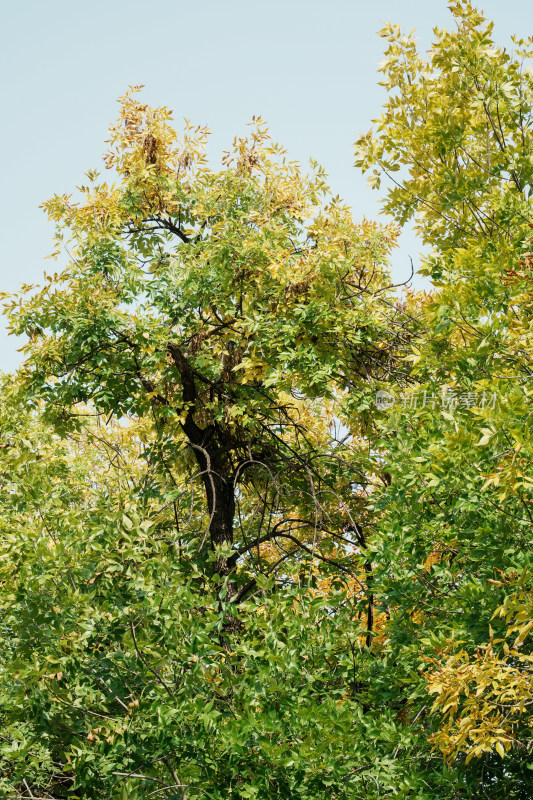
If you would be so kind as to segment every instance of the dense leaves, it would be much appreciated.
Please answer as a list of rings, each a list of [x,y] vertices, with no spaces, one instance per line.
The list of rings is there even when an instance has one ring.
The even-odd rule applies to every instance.
[[[531,723],[532,605],[531,352],[531,129],[533,89],[526,42],[519,40],[512,55],[494,45],[491,25],[465,1],[451,6],[458,30],[438,31],[427,59],[417,53],[414,38],[386,25],[387,51],[381,69],[390,96],[375,130],[357,141],[357,160],[376,186],[390,179],[385,208],[396,224],[355,223],[340,199],[331,196],[318,164],[307,175],[271,140],[262,119],[253,120],[249,137],[237,138],[216,171],[205,161],[206,130],[187,125],[181,139],[174,133],[169,109],[145,106],[135,86],[121,100],[105,161],[113,183],[91,170],[75,194],[54,196],[44,207],[57,226],[58,273],[4,301],[12,332],[27,335],[22,369],[3,381],[0,415],[0,789],[9,798],[121,800],[219,798],[375,800],[379,798],[530,798],[533,784]],[[423,266],[432,291],[398,295],[389,275],[388,259],[400,226],[411,217],[431,251]]]
[[[392,177],[385,206],[400,222],[412,217],[424,240],[433,248],[424,265],[435,286],[430,295],[412,299],[419,310],[420,331],[411,358],[417,389],[409,394],[399,388],[383,429],[393,486],[380,501],[387,517],[379,559],[389,598],[407,615],[400,629],[392,625],[401,648],[405,638],[420,641],[429,691],[437,696],[433,710],[444,717],[441,731],[432,737],[449,760],[479,757],[483,786],[488,796],[530,796],[533,779],[531,771],[530,661],[532,488],[531,397],[531,192],[533,83],[530,64],[531,41],[515,40],[516,52],[509,53],[494,44],[491,25],[466,2],[451,7],[458,24],[457,32],[439,31],[428,60],[417,54],[414,39],[389,26],[383,32],[389,43],[383,68],[386,86],[396,88],[375,131],[357,142],[359,164],[374,171],[375,180]]]

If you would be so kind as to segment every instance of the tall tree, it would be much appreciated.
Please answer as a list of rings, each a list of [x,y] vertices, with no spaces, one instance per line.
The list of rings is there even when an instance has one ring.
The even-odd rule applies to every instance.
[[[150,415],[157,429],[160,461],[169,472],[181,461],[193,462],[205,494],[209,519],[200,550],[204,560],[213,552],[212,572],[225,579],[256,540],[281,536],[288,528],[278,519],[278,476],[290,473],[291,492],[300,491],[294,512],[314,540],[318,533],[313,488],[318,476],[336,470],[335,459],[317,473],[315,465],[324,448],[311,431],[317,409],[331,417],[340,394],[391,373],[402,332],[392,316],[385,259],[394,242],[395,230],[366,223],[355,225],[348,210],[336,199],[324,200],[327,191],[321,170],[307,178],[270,140],[261,120],[255,121],[250,139],[237,139],[220,173],[208,169],[203,152],[207,131],[187,128],[181,144],[170,126],[168,109],[151,109],[136,99],[134,90],[122,98],[119,122],[112,128],[107,166],[117,172],[119,184],[82,187],[83,200],[56,196],[44,206],[58,225],[58,242],[69,239],[70,264],[41,291],[12,307],[13,330],[28,333],[27,385],[35,398],[44,401],[48,412],[67,423],[75,404],[90,402],[100,413]],[[248,534],[248,545],[234,533],[238,496],[251,490],[254,481],[263,498],[264,513]]]
[[[389,25],[381,33],[389,43],[382,69],[390,96],[376,128],[357,142],[358,164],[371,172],[375,186],[388,179],[385,208],[401,224],[411,219],[431,250],[422,270],[434,282],[432,292],[409,300],[418,313],[420,330],[411,358],[417,390],[406,393],[401,385],[384,429],[393,482],[382,502],[386,513],[381,565],[390,598],[403,612],[389,632],[398,647],[419,640],[430,692],[436,694],[433,742],[491,797],[530,797],[532,782],[530,758],[531,567],[532,496],[531,401],[532,353],[531,333],[531,188],[533,174],[531,40],[514,39],[515,50],[510,53],[493,42],[492,25],[466,1],[450,6],[458,29],[438,31],[429,58],[418,54],[414,38]],[[412,711],[430,707],[422,684]]]
[[[237,139],[219,172],[209,169],[203,154],[206,131],[187,127],[181,143],[170,126],[170,111],[144,106],[134,89],[121,100],[119,121],[112,129],[107,165],[116,172],[116,184],[99,183],[94,172],[78,198],[55,196],[45,207],[58,226],[58,249],[67,248],[69,263],[41,287],[6,301],[13,331],[27,334],[26,361],[4,401],[3,510],[6,532],[2,578],[2,776],[4,791],[15,797],[143,798],[158,793],[168,797],[373,797],[415,787],[429,798],[449,781],[428,755],[423,735],[412,736],[397,706],[383,698],[372,678],[374,644],[384,617],[375,611],[370,549],[374,527],[370,501],[381,471],[374,444],[374,389],[405,369],[400,359],[409,338],[388,277],[387,259],[397,229],[354,221],[348,209],[329,195],[319,167],[309,178],[271,142],[260,119],[248,139]],[[391,756],[401,749],[426,759],[421,771]]]

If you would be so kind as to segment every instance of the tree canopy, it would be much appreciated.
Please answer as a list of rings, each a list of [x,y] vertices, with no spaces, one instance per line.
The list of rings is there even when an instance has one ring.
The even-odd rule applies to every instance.
[[[316,162],[307,173],[271,139],[263,119],[253,119],[248,137],[236,138],[217,170],[205,158],[208,130],[187,124],[179,137],[168,109],[145,105],[136,86],[122,97],[105,159],[109,182],[93,169],[73,194],[56,195],[43,206],[56,225],[54,256],[67,259],[56,273],[4,300],[11,332],[26,335],[23,364],[15,376],[4,376],[0,421],[0,642],[0,788],[7,798],[123,800],[218,798],[376,800],[380,798],[530,798],[533,785],[531,721],[533,646],[531,364],[533,321],[531,215],[533,77],[530,40],[517,39],[511,54],[493,42],[491,24],[466,1],[450,6],[457,30],[436,32],[431,53],[419,55],[414,37],[389,24],[380,32],[388,44],[381,70],[388,95],[380,121],[356,142],[356,161],[378,190],[386,182],[383,222],[355,221]],[[411,219],[430,250],[421,268],[431,280],[431,291],[400,290],[391,279],[389,259],[401,226]]]

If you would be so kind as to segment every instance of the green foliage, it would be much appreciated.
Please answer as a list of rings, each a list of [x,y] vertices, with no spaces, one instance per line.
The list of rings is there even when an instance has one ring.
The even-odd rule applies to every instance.
[[[131,490],[142,473],[142,426],[123,423],[110,430],[88,422],[78,436],[64,443],[35,415],[19,415],[8,405],[2,422],[5,435],[2,482],[4,501],[2,522],[0,704],[1,721],[0,778],[5,797],[18,797],[27,783],[35,797],[145,798],[156,789],[168,797],[351,797],[409,796],[410,790],[427,799],[451,785],[428,752],[422,729],[409,730],[394,702],[395,668],[385,660],[376,674],[375,656],[359,640],[358,602],[339,579],[328,594],[314,592],[286,570],[283,591],[273,592],[273,579],[260,579],[261,593],[238,607],[239,630],[228,639],[225,622],[236,612],[195,566],[194,546],[184,545],[180,554],[163,508],[153,506],[153,498]],[[104,455],[112,442],[114,450],[110,461]]]
[[[396,297],[387,271],[397,227],[353,222],[349,209],[330,195],[320,167],[305,175],[270,138],[261,119],[254,120],[249,138],[237,139],[217,172],[205,162],[206,130],[187,125],[181,140],[170,126],[170,110],[141,104],[136,86],[123,97],[105,161],[116,182],[108,185],[93,169],[76,196],[56,196],[44,206],[57,225],[56,256],[66,247],[69,261],[62,271],[4,301],[12,332],[28,335],[20,373],[3,381],[0,428],[0,790],[6,798],[119,800],[233,798],[326,800],[527,798],[531,797],[532,508],[531,367],[533,316],[531,233],[532,99],[529,43],[517,40],[512,55],[493,44],[491,25],[465,1],[450,7],[458,30],[438,31],[427,59],[417,53],[414,38],[389,25],[382,32],[389,45],[381,68],[389,96],[377,128],[357,142],[357,160],[376,186],[390,178],[384,209],[400,224],[412,219],[431,252],[423,264],[433,291]],[[389,409],[375,406],[378,388],[396,397]]]
[[[5,301],[12,330],[28,334],[25,363],[4,400],[3,507],[6,533],[2,565],[2,781],[12,796],[117,798],[172,797],[403,797],[415,790],[428,799],[448,783],[438,759],[430,755],[421,730],[410,730],[394,697],[386,661],[375,688],[372,640],[377,632],[371,583],[369,498],[378,480],[372,405],[374,390],[395,369],[402,372],[402,312],[393,307],[386,260],[397,231],[366,222],[357,226],[340,200],[328,198],[320,169],[309,179],[272,144],[259,120],[249,140],[238,140],[219,173],[208,170],[202,153],[205,131],[188,129],[178,143],[166,109],[150,109],[134,99],[134,91],[122,99],[119,123],[112,130],[108,165],[116,170],[118,184],[81,187],[82,200],[56,196],[45,207],[58,224],[58,247],[69,237],[70,264],[39,289]],[[349,435],[334,433],[342,421]],[[411,759],[424,765],[413,772]]]
[[[404,399],[391,408],[382,431],[393,485],[378,501],[385,515],[379,558],[381,579],[390,603],[404,611],[388,629],[397,653],[417,638],[430,691],[437,694],[433,720],[444,714],[433,740],[474,786],[477,780],[491,797],[529,797],[533,780],[528,764],[531,745],[530,693],[531,689],[528,605],[521,609],[523,635],[518,643],[502,623],[499,608],[517,607],[516,576],[524,575],[521,591],[529,597],[532,511],[531,368],[531,218],[533,80],[531,70],[531,41],[515,40],[516,51],[510,54],[493,43],[491,25],[466,2],[452,5],[457,31],[439,31],[427,60],[417,53],[414,39],[387,25],[382,33],[389,43],[382,69],[390,96],[376,130],[357,142],[358,160],[363,169],[373,168],[376,182],[391,178],[384,206],[400,223],[414,217],[416,227],[431,250],[422,270],[433,279],[433,292],[410,299],[419,327],[410,359],[415,386],[410,397],[401,383],[395,389]],[[428,702],[422,685],[418,708]]]

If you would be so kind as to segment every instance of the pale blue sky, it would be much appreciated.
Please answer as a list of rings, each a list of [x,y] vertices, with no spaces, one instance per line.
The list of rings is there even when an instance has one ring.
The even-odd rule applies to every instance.
[[[210,152],[213,163],[255,113],[265,118],[275,139],[286,146],[291,157],[306,163],[311,155],[324,165],[330,176],[331,188],[351,204],[356,218],[378,216],[379,196],[367,187],[365,178],[353,167],[353,141],[379,115],[383,93],[376,70],[385,43],[375,34],[384,21],[399,22],[406,30],[417,29],[424,49],[430,45],[432,27],[452,25],[445,0],[271,0],[267,3],[245,0],[186,2],[179,0],[84,0],[28,0],[24,3],[4,4],[2,60],[4,111],[0,133],[3,158],[1,208],[3,253],[0,265],[0,291],[15,291],[22,282],[39,282],[50,262],[45,262],[53,230],[38,205],[55,192],[71,191],[89,167],[100,168],[108,124],[117,114],[116,98],[131,84],[145,83],[144,97],[150,105],[165,104],[172,108],[178,128],[183,116],[212,128]],[[533,15],[529,0],[481,0],[479,5],[496,24],[496,39],[508,45],[511,33],[531,34]],[[409,254],[417,261],[418,243],[408,232],[394,258],[394,277],[401,280],[409,275]],[[5,322],[0,320],[0,370],[11,370],[19,362],[18,343],[4,334]]]

